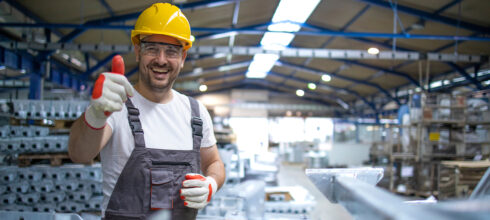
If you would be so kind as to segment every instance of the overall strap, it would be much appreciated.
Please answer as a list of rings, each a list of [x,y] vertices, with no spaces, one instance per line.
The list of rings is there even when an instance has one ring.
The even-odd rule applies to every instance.
[[[135,148],[140,147],[146,148],[145,147],[144,134],[141,123],[139,117],[139,110],[135,107],[130,98],[129,97],[125,103],[127,108],[128,114],[128,122],[132,132],[135,142]]]
[[[193,150],[199,151],[200,150],[201,142],[203,136],[202,132],[203,126],[203,122],[201,118],[200,117],[199,105],[197,101],[193,98],[192,97],[188,97],[190,102],[191,110],[191,122],[193,141]]]

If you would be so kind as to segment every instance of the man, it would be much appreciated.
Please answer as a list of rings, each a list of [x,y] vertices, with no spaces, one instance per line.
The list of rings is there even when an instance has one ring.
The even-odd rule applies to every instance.
[[[102,164],[104,201],[102,205],[104,219],[145,219],[158,209],[171,209],[173,219],[195,219],[198,210],[206,206],[219,187],[223,184],[225,177],[224,167],[218,152],[209,113],[202,104],[173,90],[172,86],[183,66],[188,50],[192,45],[189,22],[177,7],[167,3],[156,3],[142,12],[137,21],[131,37],[139,67],[139,80],[133,88],[124,75],[122,58],[113,60],[113,73],[102,73],[95,83],[90,105],[85,112],[72,126],[69,143],[69,155],[74,162],[88,163],[100,152]],[[199,175],[200,170],[205,175]]]

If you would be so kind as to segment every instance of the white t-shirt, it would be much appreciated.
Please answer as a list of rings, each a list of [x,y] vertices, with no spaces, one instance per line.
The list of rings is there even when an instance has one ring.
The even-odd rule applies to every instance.
[[[135,107],[137,107],[140,113],[140,119],[144,133],[145,144],[147,148],[152,148],[174,150],[192,150],[193,146],[192,138],[191,117],[191,110],[189,98],[173,89],[173,98],[169,103],[163,104],[155,103],[148,100],[142,96],[136,91],[134,96],[131,100]],[[122,111],[115,112],[108,118],[107,123],[112,129],[112,136],[100,153],[101,159],[103,178],[103,192],[104,198],[102,208],[104,213],[117,180],[134,148],[134,138],[130,129],[127,116],[127,109],[124,105]],[[216,144],[211,118],[207,110],[199,101],[200,116],[203,121],[203,135],[201,147],[210,147]]]

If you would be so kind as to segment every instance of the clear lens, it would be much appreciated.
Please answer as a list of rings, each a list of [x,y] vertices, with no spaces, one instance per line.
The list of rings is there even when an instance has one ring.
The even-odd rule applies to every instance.
[[[153,42],[141,42],[141,46],[143,54],[146,55],[156,57],[160,55],[162,50],[167,58],[177,58],[181,57],[182,53],[182,47],[178,45],[174,45],[170,44]]]

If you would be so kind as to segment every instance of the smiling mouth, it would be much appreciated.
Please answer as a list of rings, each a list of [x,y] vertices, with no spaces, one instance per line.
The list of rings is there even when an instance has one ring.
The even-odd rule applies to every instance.
[[[152,67],[150,69],[153,73],[154,78],[158,80],[165,80],[167,76],[170,72],[170,69],[166,68]]]
[[[169,69],[167,68],[163,68],[153,67],[152,66],[151,71],[157,74],[165,74],[169,73]]]

